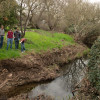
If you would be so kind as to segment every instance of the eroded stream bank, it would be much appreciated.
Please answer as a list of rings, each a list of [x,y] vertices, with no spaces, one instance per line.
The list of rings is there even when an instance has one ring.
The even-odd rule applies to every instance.
[[[7,99],[10,100],[68,100],[72,98],[73,96],[73,92],[75,89],[78,83],[80,83],[80,82],[83,78],[86,72],[85,73],[86,66],[88,62],[88,60],[80,59],[78,59],[68,64],[64,65],[61,69],[62,71],[62,75],[51,82],[47,83],[48,84],[44,83],[45,84],[41,83],[40,85],[38,84],[34,88],[34,85],[32,90],[26,93],[25,92],[27,89],[27,87],[24,87],[23,85],[24,91],[22,91],[21,95],[16,96],[12,98]],[[30,84],[28,88],[31,88],[32,88],[32,87]]]
[[[33,53],[29,55],[25,56],[21,58],[14,59],[2,60],[0,62],[0,95],[6,94],[9,97],[11,97],[11,90],[16,89],[17,86],[26,85],[24,84],[31,83],[35,83],[44,82],[48,80],[50,81],[55,79],[56,78],[61,75],[61,71],[60,66],[65,64],[69,62],[70,61],[83,56],[84,54],[84,52],[86,52],[88,48],[85,46],[78,45],[75,45],[71,46],[65,47],[59,50],[55,49],[53,51],[49,51],[45,53],[39,54],[33,54]],[[16,100],[18,100],[17,98]]]

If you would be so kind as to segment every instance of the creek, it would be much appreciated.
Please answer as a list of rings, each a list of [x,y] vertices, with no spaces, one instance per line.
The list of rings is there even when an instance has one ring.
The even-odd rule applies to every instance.
[[[64,65],[61,67],[62,75],[56,79],[51,82],[47,84],[42,84],[37,86],[31,90],[28,94],[28,98],[31,100],[32,100],[36,97],[42,94],[49,96],[53,98],[55,99],[53,100],[68,100],[73,97],[73,93],[72,92],[75,88],[76,84],[80,83],[84,76],[85,76],[86,72],[86,65],[88,64],[88,60],[84,59],[78,59],[68,64]]]

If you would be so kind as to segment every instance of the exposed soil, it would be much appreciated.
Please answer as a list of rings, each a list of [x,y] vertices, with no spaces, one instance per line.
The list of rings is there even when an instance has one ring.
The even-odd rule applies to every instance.
[[[60,49],[54,49],[51,51],[46,52],[39,54],[35,54],[33,53],[29,55],[24,56],[20,58],[13,59],[1,60],[0,63],[0,95],[7,94],[8,97],[11,97],[13,95],[19,95],[11,91],[13,91],[18,86],[20,87],[22,85],[27,85],[27,83],[37,83],[35,84],[42,82],[46,82],[48,79],[49,81],[54,79],[60,75],[61,75],[60,67],[63,64],[68,63],[68,62],[77,58],[81,56],[83,56],[83,52],[88,48],[86,46],[76,45],[71,45],[73,46],[68,46],[63,48],[59,50]],[[17,99],[10,99],[13,100],[26,100],[24,99],[19,99],[15,98]],[[15,91],[19,92],[19,90],[17,90]],[[32,87],[33,89],[33,84]]]
[[[71,99],[74,100],[100,100],[100,93],[98,93],[98,91],[94,88],[91,86],[91,84],[87,78],[85,78],[81,81],[80,85],[79,83],[76,89],[75,94],[75,96]]]
[[[44,95],[46,94],[42,94],[36,97],[31,99],[32,100],[53,100],[55,99],[49,96]],[[16,96],[12,98],[8,99],[8,100],[31,100],[29,99],[27,94],[21,94],[17,96],[17,99],[16,98]]]

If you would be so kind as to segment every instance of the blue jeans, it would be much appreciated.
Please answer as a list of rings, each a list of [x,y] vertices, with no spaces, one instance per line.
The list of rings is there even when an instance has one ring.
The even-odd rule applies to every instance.
[[[18,49],[19,45],[19,39],[17,38],[15,38],[15,49]]]
[[[10,43],[10,47],[12,50],[13,38],[8,38],[7,43],[7,51]]]
[[[25,47],[24,43],[21,43],[21,50],[22,52],[25,51]]]
[[[0,48],[2,48],[3,44],[4,36],[0,36]]]

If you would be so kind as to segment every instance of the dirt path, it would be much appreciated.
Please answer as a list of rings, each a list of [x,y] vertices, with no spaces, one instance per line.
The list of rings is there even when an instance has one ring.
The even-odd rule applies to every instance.
[[[76,59],[78,57],[83,56],[83,52],[86,51],[87,47],[79,45],[74,45],[72,46],[68,46],[61,49],[60,50],[56,49],[40,54],[32,54],[25,56],[21,58],[13,59],[1,60],[0,63],[0,93],[1,95],[6,93],[10,98],[11,94],[9,91],[13,90],[15,88],[20,85],[23,85],[27,83],[34,82],[32,83],[37,82],[37,83],[39,82],[48,80],[52,80],[59,76],[61,74],[59,65],[60,67],[63,64],[67,63],[72,60]]]

